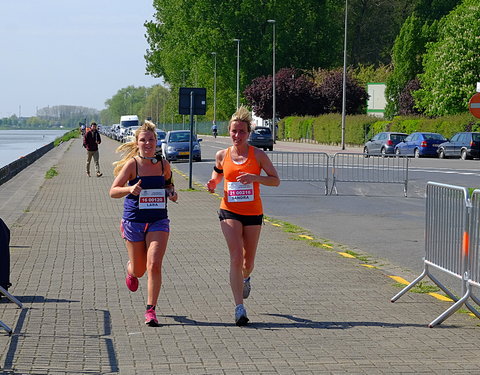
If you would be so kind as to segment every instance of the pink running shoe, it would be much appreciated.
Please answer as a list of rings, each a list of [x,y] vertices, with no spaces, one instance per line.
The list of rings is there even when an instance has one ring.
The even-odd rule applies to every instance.
[[[145,311],[145,324],[152,327],[158,327],[160,326],[157,319],[155,310],[152,308]]]
[[[138,278],[133,276],[129,274],[127,274],[126,279],[126,284],[128,288],[131,292],[133,292],[137,291],[139,285]]]

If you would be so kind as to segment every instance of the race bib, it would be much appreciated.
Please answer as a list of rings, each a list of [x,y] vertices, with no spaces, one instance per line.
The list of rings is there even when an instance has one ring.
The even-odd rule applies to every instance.
[[[239,182],[227,182],[227,190],[228,202],[248,202],[254,200],[254,194],[253,183],[247,184],[243,184]]]
[[[165,199],[166,195],[165,194],[165,189],[145,189],[140,192],[139,199],[139,209],[166,209]]]

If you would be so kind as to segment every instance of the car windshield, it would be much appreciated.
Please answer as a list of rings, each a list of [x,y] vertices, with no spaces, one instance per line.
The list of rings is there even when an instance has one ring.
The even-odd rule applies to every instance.
[[[138,126],[139,124],[138,120],[130,120],[128,121],[123,121],[121,122],[121,126],[126,127],[124,128],[128,128],[134,126]]]
[[[188,132],[183,132],[179,133],[171,133],[169,138],[169,142],[189,142],[190,140],[190,133]],[[193,138],[194,142],[195,140],[195,135]]]
[[[443,135],[434,133],[426,133],[428,134],[423,134],[424,139],[427,140],[440,140],[445,141],[446,139]]]
[[[165,139],[166,135],[166,133],[162,131],[158,131],[157,134],[157,138],[158,140],[162,140]]]
[[[407,136],[407,135],[396,134],[392,134],[391,136],[391,140],[394,141],[400,142],[404,141]]]
[[[269,135],[271,134],[271,130],[268,128],[256,128],[255,130],[254,128],[254,133],[258,135]]]

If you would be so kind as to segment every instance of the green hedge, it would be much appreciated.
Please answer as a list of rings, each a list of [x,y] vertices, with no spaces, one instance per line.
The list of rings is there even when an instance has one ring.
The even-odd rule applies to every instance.
[[[403,132],[409,134],[416,131],[435,132],[442,134],[449,139],[456,133],[462,131],[480,131],[480,119],[475,118],[469,113],[435,118],[417,116],[406,117],[398,116],[388,121],[365,115],[346,116],[345,125],[345,144],[361,145],[376,134],[383,131]],[[341,144],[341,114],[328,114],[316,117],[288,117],[281,120],[278,124],[278,138],[291,141],[311,140],[324,144]]]

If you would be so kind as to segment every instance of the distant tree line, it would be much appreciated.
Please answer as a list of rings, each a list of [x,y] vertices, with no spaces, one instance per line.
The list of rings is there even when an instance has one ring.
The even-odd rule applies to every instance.
[[[37,128],[41,129],[50,128],[57,128],[61,126],[65,128],[74,128],[78,126],[80,122],[84,122],[99,121],[100,117],[100,112],[96,109],[79,106],[67,105],[60,105],[56,106],[50,106],[38,109],[36,116],[28,117],[18,117],[15,115],[5,118],[0,119],[0,128],[18,128],[33,129]]]

